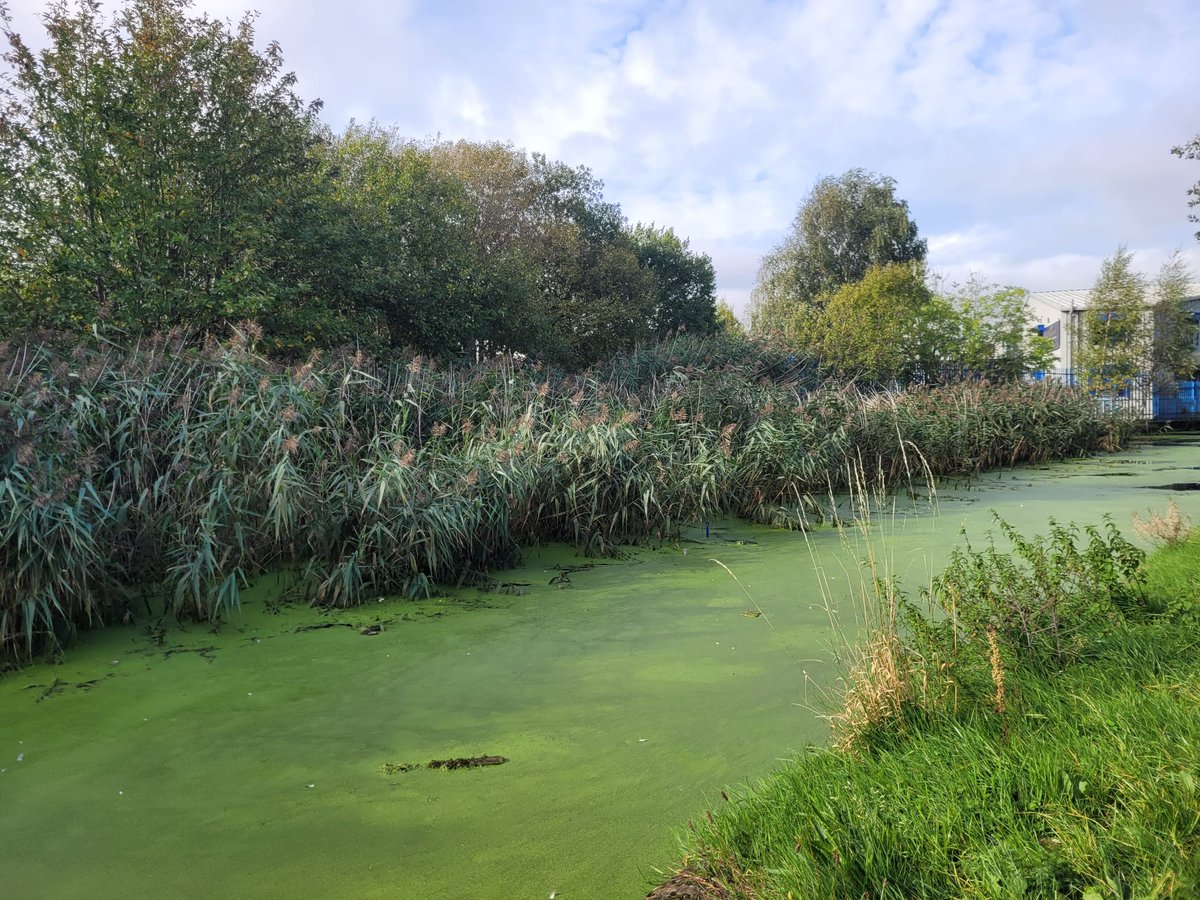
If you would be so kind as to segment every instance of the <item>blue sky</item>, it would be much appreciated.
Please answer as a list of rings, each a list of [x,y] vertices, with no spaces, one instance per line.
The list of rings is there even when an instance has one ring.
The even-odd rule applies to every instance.
[[[1186,190],[1200,178],[1200,163],[1174,158],[1168,150],[1200,132],[1200,4],[1192,0],[924,0],[809,2],[468,2],[260,0],[260,39],[278,40],[306,98],[323,98],[329,124],[374,118],[410,136],[504,140],[595,171],[630,220],[670,225],[715,260],[719,293],[744,310],[761,256],[780,240],[816,179],[861,167],[892,176],[929,244],[931,269],[955,280],[976,272],[993,281],[1038,289],[1088,287],[1095,279],[1101,259],[1127,243],[1139,267],[1152,274],[1171,251],[1179,247],[1200,274],[1200,246],[1187,219]],[[17,0],[12,7],[17,29],[34,42],[40,2]],[[234,19],[249,5],[240,0],[198,0],[195,9]]]

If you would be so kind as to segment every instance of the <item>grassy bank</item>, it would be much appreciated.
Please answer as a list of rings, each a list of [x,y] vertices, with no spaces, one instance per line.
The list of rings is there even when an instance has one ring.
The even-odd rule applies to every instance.
[[[681,870],[655,897],[1055,897],[1108,898],[1193,897],[1200,893],[1200,598],[1200,531],[1174,541],[1146,560],[1114,531],[1074,534],[1058,527],[1043,540],[1013,536],[1019,569],[1001,573],[1013,558],[991,546],[961,551],[925,596],[942,612],[934,616],[884,589],[885,605],[910,618],[904,637],[881,631],[848,679],[844,708],[834,718],[837,747],[809,749],[764,781],[688,824]]]
[[[0,351],[0,640],[8,653],[58,646],[79,625],[124,619],[164,598],[169,614],[210,620],[237,606],[246,579],[273,568],[294,572],[294,598],[345,606],[384,594],[427,595],[435,583],[479,582],[494,567],[512,564],[527,544],[561,539],[595,555],[613,552],[622,542],[667,542],[686,523],[729,512],[757,522],[800,527],[821,517],[820,496],[842,487],[851,468],[883,483],[1068,456],[1119,446],[1129,433],[1124,422],[1098,418],[1090,401],[1056,386],[968,384],[873,395],[818,382],[811,366],[780,349],[743,339],[679,339],[648,347],[583,374],[558,373],[520,359],[500,358],[467,368],[439,369],[419,359],[388,368],[356,355],[315,356],[303,365],[281,366],[256,355],[249,333],[234,343],[193,353],[165,338],[135,347],[6,345]]]

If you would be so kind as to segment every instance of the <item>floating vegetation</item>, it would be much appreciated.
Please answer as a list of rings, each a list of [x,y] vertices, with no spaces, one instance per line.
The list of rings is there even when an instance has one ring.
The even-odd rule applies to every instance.
[[[39,703],[58,695],[69,688],[88,693],[105,678],[112,677],[114,673],[110,672],[107,675],[92,679],[73,683],[57,678],[49,684],[30,684],[26,686],[27,690],[41,689],[41,693],[37,697],[35,702]]]
[[[495,766],[508,762],[508,758],[498,755],[485,755],[468,758],[434,759],[422,765],[409,763],[402,764],[386,763],[382,766],[383,773],[389,775],[409,772],[421,768],[432,769],[441,769],[449,771],[462,769]]]

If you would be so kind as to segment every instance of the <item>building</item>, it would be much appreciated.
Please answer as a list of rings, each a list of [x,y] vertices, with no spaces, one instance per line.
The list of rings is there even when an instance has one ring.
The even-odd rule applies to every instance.
[[[1027,296],[1027,306],[1039,332],[1051,340],[1054,353],[1054,362],[1050,371],[1044,373],[1045,377],[1056,377],[1071,383],[1075,383],[1076,371],[1075,360],[1082,332],[1083,314],[1090,304],[1091,290],[1034,291]],[[1179,384],[1179,397],[1155,396],[1148,391],[1144,397],[1125,396],[1111,399],[1116,402],[1124,401],[1139,408],[1147,418],[1200,418],[1200,401],[1195,380]],[[1191,282],[1188,287],[1184,303],[1196,321],[1200,323],[1200,282]],[[1148,291],[1145,300],[1147,310],[1156,301],[1152,291]],[[1200,355],[1200,334],[1198,334],[1196,351]]]

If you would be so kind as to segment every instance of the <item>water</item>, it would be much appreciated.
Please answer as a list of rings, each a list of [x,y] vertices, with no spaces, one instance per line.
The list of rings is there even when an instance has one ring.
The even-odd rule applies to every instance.
[[[856,560],[865,550],[830,530],[804,537],[727,522],[689,532],[692,542],[571,573],[566,588],[550,584],[563,566],[588,563],[562,547],[531,553],[524,567],[501,577],[530,585],[519,595],[463,591],[457,598],[412,603],[387,601],[333,616],[306,609],[264,610],[276,582],[262,579],[239,619],[213,635],[205,625],[167,632],[161,646],[142,624],[88,635],[61,666],[34,666],[0,679],[0,858],[7,897],[260,896],[547,898],[638,897],[653,867],[672,864],[678,847],[672,830],[717,801],[721,787],[765,775],[787,752],[828,737],[819,713],[838,670],[830,654],[837,630],[852,633]],[[1044,530],[1047,518],[1096,524],[1106,512],[1127,527],[1131,511],[1163,510],[1168,495],[1200,522],[1200,493],[1160,488],[1200,481],[1200,445],[1175,439],[1114,456],[989,475],[970,485],[941,485],[936,506],[907,499],[875,518],[883,554],[914,591],[937,568],[964,528],[976,538],[988,530],[992,508],[1023,531]],[[492,754],[509,758],[503,765],[467,770],[384,773],[383,765]],[[842,612],[829,613],[816,572],[819,566]],[[374,622],[384,625],[380,634],[359,633]],[[310,624],[354,625],[296,631]]]

